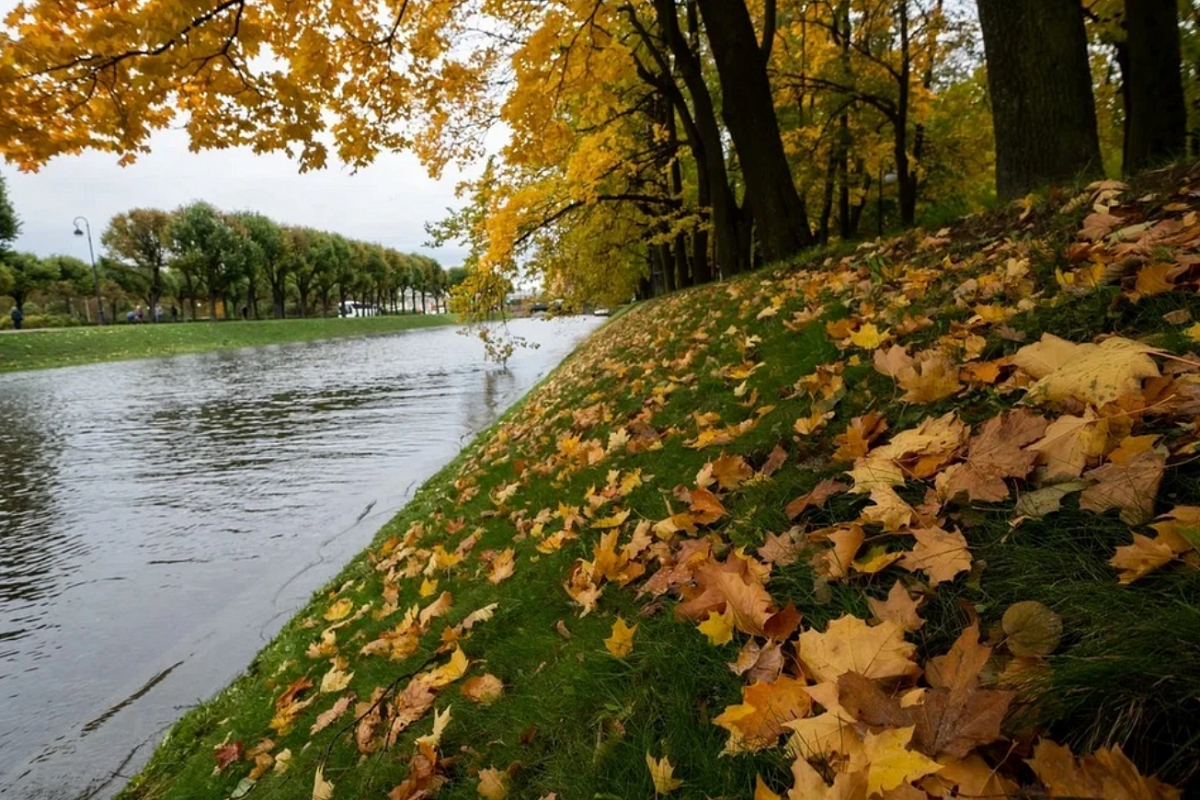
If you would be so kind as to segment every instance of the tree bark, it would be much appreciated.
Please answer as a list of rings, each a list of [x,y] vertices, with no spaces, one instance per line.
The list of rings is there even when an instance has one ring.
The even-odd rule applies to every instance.
[[[740,262],[748,260],[749,243],[739,241],[737,220],[738,212],[736,200],[730,187],[724,155],[724,146],[714,104],[703,73],[703,64],[680,28],[674,0],[654,0],[658,32],[674,60],[674,69],[682,79],[691,101],[690,108],[676,84],[673,70],[665,55],[657,51],[647,32],[642,36],[656,57],[661,74],[644,76],[651,84],[659,87],[673,104],[683,123],[686,140],[697,164],[697,188],[699,205],[708,209],[713,230],[717,266],[725,275],[749,265]],[[703,270],[711,281],[714,270],[706,258]]]
[[[1126,61],[1122,63],[1126,122],[1123,161],[1124,172],[1131,174],[1150,165],[1180,156],[1185,150],[1186,110],[1182,85],[1180,39],[1175,0],[1125,0]]]
[[[762,254],[767,261],[786,259],[814,242],[806,210],[793,181],[781,138],[767,71],[767,58],[760,45],[744,0],[697,0],[721,84],[723,100],[722,115],[732,138],[746,184],[747,205],[751,207],[758,226]]]
[[[1102,169],[1082,9],[1079,0],[977,0],[987,62],[996,146],[997,193],[1001,199],[1017,198],[1046,183],[1052,184],[1098,173]]]

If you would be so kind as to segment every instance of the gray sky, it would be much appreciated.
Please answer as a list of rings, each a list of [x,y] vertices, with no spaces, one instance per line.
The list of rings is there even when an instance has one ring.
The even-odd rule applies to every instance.
[[[14,247],[44,256],[59,253],[87,258],[87,241],[72,235],[72,219],[81,214],[89,219],[99,257],[99,238],[112,215],[138,206],[172,209],[193,200],[207,200],[223,210],[254,210],[283,223],[309,226],[392,247],[432,255],[447,267],[460,264],[465,252],[459,247],[425,248],[424,223],[444,217],[446,206],[457,205],[453,190],[461,176],[449,172],[439,181],[432,180],[411,154],[388,154],[356,174],[336,163],[323,171],[299,174],[297,164],[283,155],[257,155],[245,149],[189,153],[184,131],[161,131],[150,140],[152,151],[130,167],[118,167],[116,155],[99,153],[57,158],[38,173],[24,174],[0,161],[0,173],[6,177],[11,199],[24,226]],[[6,10],[7,0],[0,0],[0,11]]]

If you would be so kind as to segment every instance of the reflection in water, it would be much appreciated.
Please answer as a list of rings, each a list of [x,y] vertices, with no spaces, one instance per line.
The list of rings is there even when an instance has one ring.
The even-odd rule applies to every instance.
[[[541,349],[520,351],[505,371],[482,363],[478,343],[448,328],[369,338],[300,344],[0,376],[0,795],[72,798],[89,786],[111,794],[122,781],[104,782],[115,768],[125,778],[147,757],[153,741],[186,707],[228,683],[316,587],[332,576],[404,502],[414,488],[449,459],[470,434],[491,422],[593,327],[591,319],[570,319],[551,322],[518,321],[519,334],[543,343]]]

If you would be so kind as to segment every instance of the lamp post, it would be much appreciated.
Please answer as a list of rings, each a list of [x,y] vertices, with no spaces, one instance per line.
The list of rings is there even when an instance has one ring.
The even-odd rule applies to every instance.
[[[74,236],[85,236],[84,230],[80,228],[80,221],[82,220],[86,233],[90,255],[94,286],[94,291],[97,302],[98,314],[98,325],[105,325],[105,320],[103,307],[103,303],[100,292],[97,270],[89,223],[86,217],[80,216],[73,219],[74,229]]]

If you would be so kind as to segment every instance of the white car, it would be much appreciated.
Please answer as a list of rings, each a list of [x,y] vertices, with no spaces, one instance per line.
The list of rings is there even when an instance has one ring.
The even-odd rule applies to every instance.
[[[349,300],[339,304],[339,316],[344,317],[357,317],[378,316],[380,312],[378,307],[373,305],[351,300]]]
[[[611,315],[610,309],[603,307],[594,309],[593,314],[594,316],[603,317],[607,317]]]

